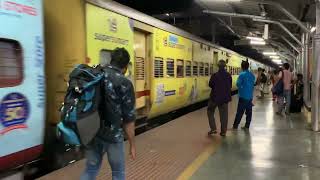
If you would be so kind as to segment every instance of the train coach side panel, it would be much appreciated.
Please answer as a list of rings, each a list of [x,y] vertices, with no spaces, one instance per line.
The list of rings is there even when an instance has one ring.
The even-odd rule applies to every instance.
[[[192,78],[186,76],[184,71],[181,76],[181,72],[176,69],[176,65],[183,64],[184,67],[188,60],[190,62],[192,58],[192,42],[185,38],[167,32],[159,29],[155,29],[153,36],[153,56],[151,85],[151,100],[152,106],[150,112],[149,117],[152,117],[178,109],[191,103],[192,99],[192,94],[193,83]]]
[[[60,121],[59,112],[67,87],[68,76],[71,70],[78,64],[86,63],[85,36],[85,27],[84,4],[83,0],[45,0],[44,2],[45,12],[45,35],[46,57],[46,69],[47,91],[47,120],[50,124],[55,125]]]
[[[9,0],[5,1],[0,1],[0,97],[0,171],[4,169],[14,167],[34,159],[41,153],[43,141],[45,118],[44,119],[45,107],[45,90],[44,67],[44,51],[42,1]]]

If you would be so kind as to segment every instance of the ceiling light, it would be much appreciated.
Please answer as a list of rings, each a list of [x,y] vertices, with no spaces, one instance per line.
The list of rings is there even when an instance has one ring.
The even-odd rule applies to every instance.
[[[281,64],[282,62],[280,59],[278,60],[272,60],[274,63]]]
[[[313,33],[316,29],[315,25],[314,27],[311,28],[311,32]]]
[[[280,57],[278,56],[270,56],[271,59],[280,59]]]
[[[275,52],[263,52],[264,55],[277,55],[277,53]]]
[[[251,40],[250,43],[252,45],[264,45],[267,43],[264,41],[257,41]]]
[[[255,41],[264,41],[264,39],[259,37],[255,37],[247,36],[246,39],[247,39]]]
[[[170,14],[168,13],[164,14],[167,16],[170,16]]]

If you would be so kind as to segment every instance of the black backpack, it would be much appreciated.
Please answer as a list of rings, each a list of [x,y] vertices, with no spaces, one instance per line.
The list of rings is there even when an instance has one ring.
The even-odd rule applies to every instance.
[[[61,121],[57,127],[57,132],[58,138],[66,144],[75,145],[88,145],[96,135],[100,127],[100,119],[98,109],[100,105],[101,93],[101,80],[103,79],[104,75],[103,71],[101,66],[93,67],[83,64],[82,64],[75,67],[69,75],[69,82],[67,91],[65,96],[63,105],[60,110]]]
[[[263,72],[261,75],[261,81],[262,83],[266,83],[267,81],[267,77]]]

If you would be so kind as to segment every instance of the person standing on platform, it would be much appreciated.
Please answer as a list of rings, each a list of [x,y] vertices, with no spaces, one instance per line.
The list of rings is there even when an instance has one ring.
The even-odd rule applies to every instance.
[[[129,53],[123,48],[117,48],[112,52],[110,65],[108,65],[103,69],[105,74],[104,80],[101,84],[102,95],[102,101],[99,107],[99,112],[101,120],[101,127],[95,139],[91,143],[88,148],[86,156],[87,161],[85,170],[81,177],[81,180],[95,180],[101,166],[104,155],[106,152],[112,172],[112,180],[125,180],[125,157],[124,134],[125,131],[130,146],[129,151],[132,159],[136,159],[136,152],[134,139],[135,133],[135,121],[136,117],[135,112],[135,94],[133,85],[130,80],[124,76],[127,70],[130,59]]]
[[[246,114],[246,122],[244,127],[241,128],[245,129],[249,129],[252,117],[252,112],[253,102],[252,104],[254,90],[255,78],[254,74],[249,71],[249,64],[247,61],[243,61],[241,65],[242,71],[239,76],[236,84],[238,88],[239,98],[236,116],[235,119],[233,126],[233,129],[237,130],[241,120],[244,113],[245,112]]]
[[[284,66],[284,70],[280,71],[278,77],[278,79],[283,81],[283,95],[278,97],[279,98],[279,102],[278,111],[276,114],[281,115],[283,110],[285,109],[286,116],[290,114],[291,93],[292,84],[291,83],[293,79],[293,76],[291,72],[290,71],[290,65],[287,63],[285,63]]]
[[[259,88],[260,92],[260,96],[258,96],[259,99],[263,99],[264,98],[265,90],[267,83],[268,79],[265,73],[265,69],[261,69],[261,72],[259,77],[260,79],[259,78],[260,86]]]
[[[224,60],[220,60],[218,63],[219,68],[218,72],[214,73],[211,77],[209,83],[210,88],[212,89],[211,92],[208,104],[207,115],[208,113],[209,124],[211,129],[208,133],[208,135],[216,134],[217,132],[214,115],[216,107],[218,107],[220,116],[221,130],[220,136],[226,136],[228,121],[228,104],[231,100],[231,96],[232,78],[230,74],[225,70],[226,63]]]

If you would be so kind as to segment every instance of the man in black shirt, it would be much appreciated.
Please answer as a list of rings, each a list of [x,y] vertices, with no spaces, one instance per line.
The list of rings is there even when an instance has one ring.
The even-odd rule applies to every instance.
[[[96,137],[88,149],[86,157],[87,159],[86,168],[80,180],[94,180],[99,172],[104,154],[107,153],[109,163],[111,167],[113,180],[125,180],[125,159],[124,136],[124,130],[127,136],[130,146],[130,155],[133,160],[136,156],[136,152],[134,140],[135,132],[135,97],[134,88],[130,80],[124,76],[127,70],[130,59],[129,53],[123,48],[117,48],[112,52],[110,65],[107,65],[104,69],[105,76],[102,85],[102,96],[103,100],[99,108],[99,110],[101,121],[101,127]]]

